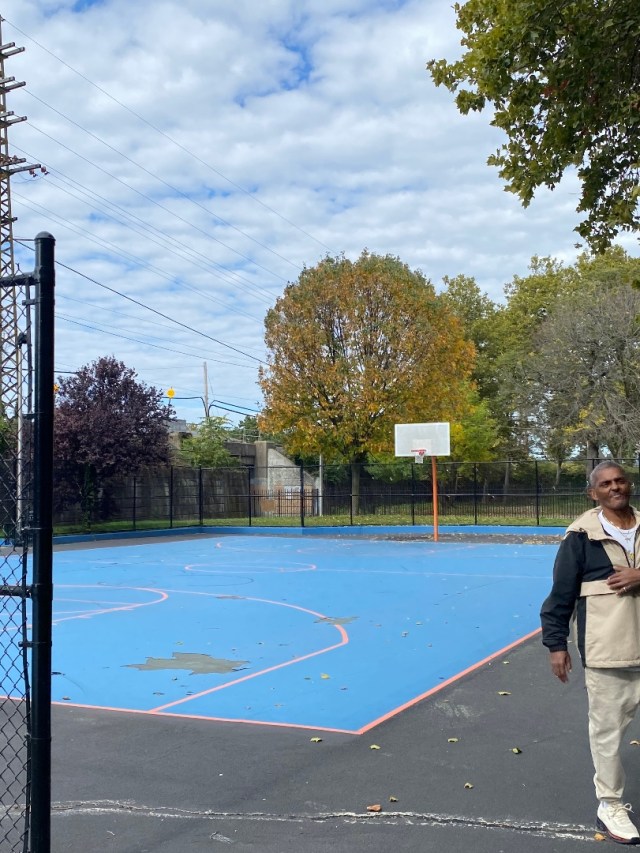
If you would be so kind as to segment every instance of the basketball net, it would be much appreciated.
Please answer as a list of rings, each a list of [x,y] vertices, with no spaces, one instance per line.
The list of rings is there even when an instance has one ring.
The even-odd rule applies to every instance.
[[[410,451],[414,456],[415,463],[419,464],[423,464],[424,458],[426,451],[425,449],[417,449]]]

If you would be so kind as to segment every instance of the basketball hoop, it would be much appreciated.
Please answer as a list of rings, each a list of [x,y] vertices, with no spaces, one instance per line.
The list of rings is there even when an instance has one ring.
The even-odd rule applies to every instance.
[[[415,463],[422,464],[425,456],[430,457],[432,473],[433,519],[434,541],[438,542],[438,504],[437,465],[436,456],[450,456],[450,424],[446,422],[438,423],[395,424],[394,430],[395,452],[396,457],[413,457]]]

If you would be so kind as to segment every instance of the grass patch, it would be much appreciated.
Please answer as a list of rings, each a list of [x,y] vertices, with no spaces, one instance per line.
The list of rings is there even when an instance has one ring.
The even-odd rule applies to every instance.
[[[267,517],[204,518],[201,526],[199,518],[174,520],[172,525],[165,519],[137,520],[135,526],[132,521],[119,521],[97,522],[88,527],[78,524],[55,525],[53,535],[90,534],[100,534],[126,532],[140,532],[156,530],[177,530],[188,527],[210,527],[298,528],[302,526],[299,514],[291,516]],[[411,514],[387,512],[383,513],[363,513],[352,518],[349,513],[305,517],[304,526],[308,528],[323,527],[413,526]],[[531,516],[483,514],[477,514],[477,525],[496,527],[536,526],[536,518]],[[444,530],[449,526],[477,526],[474,515],[462,514],[443,514],[439,518],[439,527]],[[540,526],[564,528],[572,521],[574,517],[540,516]],[[433,516],[415,514],[415,526],[433,525]]]

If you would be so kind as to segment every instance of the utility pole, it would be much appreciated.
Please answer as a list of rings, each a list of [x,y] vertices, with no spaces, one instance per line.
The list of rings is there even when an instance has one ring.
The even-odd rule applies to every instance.
[[[10,126],[26,120],[26,116],[17,116],[7,109],[7,93],[24,86],[26,82],[16,82],[15,77],[7,77],[5,71],[5,60],[24,51],[24,47],[16,47],[14,42],[2,43],[2,20],[0,16],[0,279],[15,276],[13,224],[16,218],[12,216],[10,184],[11,176],[20,172],[42,169],[41,164],[27,164],[25,159],[10,155],[8,138]],[[24,303],[28,298],[26,287],[0,288],[0,396],[6,415],[18,415],[22,396],[18,387],[21,372],[20,361],[21,333],[29,335],[27,329],[21,330],[21,317],[24,313]]]
[[[207,361],[203,362],[204,384],[204,398],[203,398],[205,413],[205,417],[209,418],[209,407],[208,384],[208,374]]]

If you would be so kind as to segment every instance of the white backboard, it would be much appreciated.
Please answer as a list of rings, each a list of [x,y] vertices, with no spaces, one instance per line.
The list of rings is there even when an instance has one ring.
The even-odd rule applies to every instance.
[[[450,456],[450,424],[446,423],[395,424],[395,455],[405,457],[416,457],[420,451],[424,451],[424,456]]]

